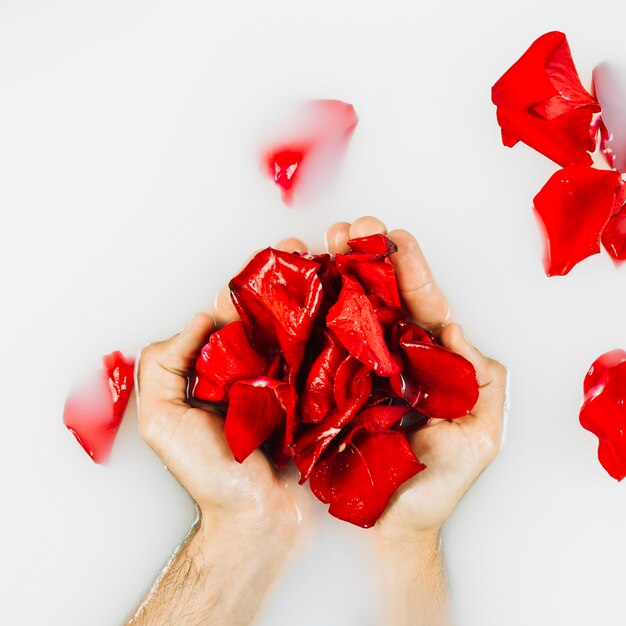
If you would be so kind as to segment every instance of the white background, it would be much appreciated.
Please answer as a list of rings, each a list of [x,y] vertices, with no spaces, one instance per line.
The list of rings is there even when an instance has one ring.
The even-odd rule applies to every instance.
[[[585,85],[596,62],[626,59],[624,3],[559,1],[386,3],[346,2],[208,2],[120,0],[0,0],[0,333],[2,544],[0,623],[12,625],[102,626],[123,623],[193,521],[194,509],[188,497],[139,438],[134,409],[126,416],[107,467],[94,465],[61,424],[64,397],[83,370],[117,347],[132,353],[142,345],[175,332],[196,310],[209,306],[215,293],[251,251],[293,234],[320,249],[327,224],[369,213],[416,233],[465,330],[483,351],[503,361],[512,371],[512,407],[506,448],[460,505],[445,529],[444,543],[455,614],[460,626],[623,624],[623,576],[626,553],[626,492],[596,462],[596,439],[577,424],[583,375],[599,353],[626,345],[626,267],[616,270],[606,255],[590,258],[564,278],[546,279],[541,266],[542,245],[530,201],[557,166],[523,146],[502,148],[489,88],[538,35],[555,28],[565,31]],[[372,623],[374,561],[367,554],[366,532],[335,521],[316,506],[312,535],[275,591],[259,623],[268,626],[359,626]],[[278,191],[258,170],[258,142],[279,110],[306,98],[338,98],[354,104],[361,119],[335,182],[292,209],[281,205]]]

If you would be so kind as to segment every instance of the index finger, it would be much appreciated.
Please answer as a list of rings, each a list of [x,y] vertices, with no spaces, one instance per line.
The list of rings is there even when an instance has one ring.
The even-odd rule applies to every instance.
[[[401,296],[410,315],[419,325],[436,332],[442,329],[450,320],[450,308],[448,302],[435,281],[430,268],[416,239],[409,232],[400,229],[389,232],[388,237],[397,245],[398,251],[388,257],[394,266]]]

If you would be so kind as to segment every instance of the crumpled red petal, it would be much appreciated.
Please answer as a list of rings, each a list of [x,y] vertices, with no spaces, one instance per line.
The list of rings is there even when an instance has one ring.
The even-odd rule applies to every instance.
[[[363,254],[371,254],[387,256],[397,251],[397,247],[395,243],[385,235],[381,234],[376,234],[348,240],[348,245],[352,253]]]
[[[295,392],[290,384],[263,377],[252,380],[235,381],[230,390],[230,399],[225,424],[225,437],[236,460],[241,463],[256,449],[262,445],[283,422],[293,423],[296,399]]]
[[[230,283],[231,296],[253,345],[259,352],[273,354],[282,353],[295,378],[316,318],[320,308],[322,296],[322,286],[317,274],[320,264],[301,256],[268,248],[257,253],[244,269]]]
[[[396,279],[394,267],[388,259],[378,254],[366,253],[351,253],[346,255],[341,254],[336,256],[336,266],[341,276],[353,276],[363,288],[365,293],[371,298],[380,298],[387,307],[394,307],[399,309],[402,305]]]
[[[302,421],[306,423],[317,423],[327,416],[335,405],[334,390],[334,382],[336,373],[340,363],[346,359],[347,354],[345,349],[330,330],[326,330],[324,334],[325,338],[325,345],[321,352],[312,364],[305,384],[301,402],[301,409]]]
[[[310,483],[313,493],[323,502],[330,504],[329,513],[338,518],[366,528],[373,526],[384,510],[389,500],[398,487],[425,468],[415,455],[403,434],[395,431],[373,432],[360,427],[343,443],[319,463],[311,476]]]
[[[615,210],[616,201],[623,193],[623,183],[618,172],[581,166],[573,166],[562,169],[554,174],[534,199],[535,210],[544,228],[545,241],[544,268],[548,276],[565,275],[580,261],[600,251],[600,241],[602,232]]]
[[[238,380],[255,378],[268,374],[270,363],[269,359],[255,351],[248,340],[243,323],[239,321],[234,321],[212,334],[208,342],[203,348],[196,362],[196,370],[197,376],[193,390],[193,397],[210,402],[228,402],[228,391],[231,384]]]
[[[332,412],[323,420],[305,432],[294,443],[294,461],[301,474],[300,483],[304,484],[321,455],[335,438],[354,418],[367,402],[372,391],[373,385],[371,369],[352,356],[348,356],[339,367],[335,377],[334,390],[336,405]]]
[[[419,336],[421,329],[408,331],[399,341],[404,356],[405,366],[401,375],[391,379],[392,388],[399,396],[403,397],[417,410],[430,418],[451,420],[465,416],[472,410],[478,400],[479,386],[474,367],[467,359],[439,345],[430,343],[430,337],[425,341],[413,340],[414,332]]]
[[[333,330],[348,352],[373,369],[380,376],[390,376],[400,372],[401,366],[398,358],[391,354],[385,340],[384,330],[379,320],[375,309],[361,285],[353,276],[345,275],[343,286],[337,302],[330,310],[326,319],[327,327]]]
[[[599,438],[598,457],[601,464],[612,477],[620,482],[626,475],[626,350],[614,350],[604,354],[593,363],[584,381],[585,400],[581,409],[579,418],[581,425]]]
[[[497,107],[497,118],[502,131],[503,144],[510,147],[521,141],[548,157],[563,167],[571,165],[591,165],[592,161],[589,153],[594,151],[596,143],[594,117],[601,109],[595,98],[584,89],[578,76],[565,35],[555,31],[539,37],[513,66],[499,79],[492,89],[492,101]]]
[[[105,462],[109,456],[114,440],[127,407],[133,386],[134,359],[125,357],[121,352],[116,351],[103,357],[103,369],[85,388],[79,389],[68,396],[64,409],[64,423],[94,462],[99,463]]]

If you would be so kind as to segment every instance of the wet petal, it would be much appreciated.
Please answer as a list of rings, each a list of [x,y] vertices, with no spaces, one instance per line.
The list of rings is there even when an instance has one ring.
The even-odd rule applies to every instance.
[[[398,487],[425,468],[415,455],[403,434],[397,431],[373,432],[364,429],[358,429],[348,440],[340,445],[318,464],[311,476],[310,484],[313,492],[321,501],[330,504],[329,513],[338,518],[365,528],[373,526],[384,510],[390,498]]]
[[[584,89],[578,76],[565,35],[559,32],[550,32],[538,38],[522,56],[498,81],[492,88],[492,101],[497,107],[497,118],[502,131],[503,145],[512,146],[521,141],[563,166],[576,165],[589,165],[593,162],[589,154],[596,148],[594,117],[601,110],[595,98]]]
[[[281,190],[283,202],[290,205],[304,172],[308,169],[323,172],[322,165],[331,166],[341,155],[358,122],[358,118],[353,105],[337,100],[313,100],[306,103],[300,112],[296,123],[297,127],[289,136],[267,150],[262,159],[263,167],[267,174]]]
[[[335,395],[336,405],[331,413],[322,421],[304,432],[296,441],[294,447],[294,461],[300,471],[301,476],[300,483],[305,482],[317,461],[336,436],[350,423],[367,402],[372,391],[373,382],[370,368],[360,363],[356,358],[350,356],[339,366],[335,379]]]
[[[598,457],[601,464],[612,477],[621,482],[626,474],[626,350],[615,350],[601,356],[592,365],[584,381],[585,399],[579,417],[581,425],[599,438]]]
[[[99,372],[83,387],[70,394],[65,403],[63,419],[64,423],[94,462],[99,463],[105,462],[109,456],[117,432],[127,407],[130,395],[133,387],[134,359],[125,357],[121,352],[117,351],[103,357],[103,369]]]
[[[376,254],[349,253],[345,255],[336,255],[336,266],[342,276],[350,276],[356,279],[362,287],[366,295],[380,298],[387,306],[400,308],[402,305],[395,273],[394,267],[388,259]]]
[[[317,274],[319,264],[302,256],[268,248],[257,253],[244,269],[230,282],[231,296],[254,347],[261,353],[276,355],[281,351],[295,378],[321,304],[322,286]]]
[[[478,400],[479,386],[474,367],[463,357],[441,346],[435,344],[412,340],[410,334],[400,340],[400,346],[405,358],[405,365],[402,375],[391,380],[395,391],[409,402],[415,409],[431,418],[444,419],[453,419],[465,416],[470,412]]]
[[[616,197],[622,193],[623,184],[619,172],[601,170],[580,166],[574,166],[562,169],[554,174],[534,199],[535,210],[543,226],[545,237],[544,267],[548,276],[565,275],[581,260],[600,251],[600,242],[601,234],[615,209]]]
[[[626,204],[609,221],[603,230],[601,240],[603,246],[617,265],[626,260]]]
[[[212,402],[228,402],[228,388],[237,380],[260,377],[267,374],[270,364],[270,360],[255,351],[249,341],[242,322],[238,321],[229,324],[212,334],[208,342],[203,348],[196,362],[196,370],[197,376],[193,391],[194,398]]]
[[[295,406],[295,396],[289,384],[267,378],[259,378],[255,380],[239,381],[233,384],[230,391],[230,399],[225,424],[225,433],[226,439],[236,460],[241,463],[256,449],[264,443],[281,424],[285,423],[289,413],[293,414],[293,410]]]
[[[335,375],[340,364],[347,356],[345,349],[336,338],[333,332],[328,330],[325,333],[325,345],[318,357],[314,361],[311,367],[305,383],[301,404],[302,421],[306,423],[316,423],[322,421],[335,406],[334,391],[334,383]]]

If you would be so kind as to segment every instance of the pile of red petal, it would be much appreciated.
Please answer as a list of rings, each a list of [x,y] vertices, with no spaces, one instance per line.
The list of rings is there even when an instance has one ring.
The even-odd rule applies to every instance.
[[[473,366],[464,358],[440,346],[433,336],[412,322],[403,308],[390,255],[396,251],[395,245],[382,234],[351,240],[349,254],[311,256],[266,249],[258,253],[230,284],[231,296],[242,320],[227,325],[213,334],[197,360],[193,394],[196,399],[227,404],[225,435],[235,458],[241,463],[261,445],[279,467],[292,459],[300,471],[302,484],[309,478],[312,490],[334,516],[365,528],[375,524],[396,488],[425,468],[412,451],[406,435],[432,418],[453,419],[469,414],[478,397],[478,384]]]
[[[103,367],[88,384],[69,395],[65,403],[63,419],[64,423],[94,462],[101,463],[107,460],[120,424],[125,412],[133,386],[134,359],[126,358],[119,350],[103,357]]]
[[[583,427],[599,437],[598,457],[601,464],[611,476],[619,481],[626,477],[626,404],[623,400],[626,396],[626,351],[618,349],[602,355],[593,363],[584,380],[584,402],[580,412],[580,422]]]
[[[561,166],[534,199],[535,210],[544,228],[545,240],[544,268],[548,276],[567,274],[579,261],[599,252],[601,243],[616,264],[626,259],[626,189],[620,172],[615,169],[594,169],[590,153],[595,151],[599,135],[600,147],[610,167],[616,162],[609,146],[611,136],[603,119],[599,100],[584,89],[574,65],[565,35],[559,32],[550,32],[537,39],[524,54],[492,87],[492,101],[497,107],[497,117],[504,145],[511,147],[520,141],[535,149]]]

